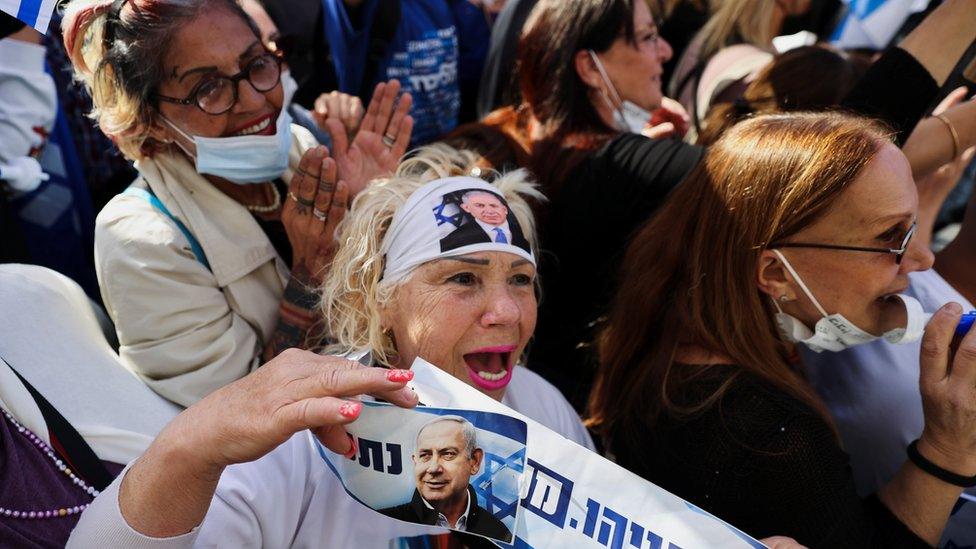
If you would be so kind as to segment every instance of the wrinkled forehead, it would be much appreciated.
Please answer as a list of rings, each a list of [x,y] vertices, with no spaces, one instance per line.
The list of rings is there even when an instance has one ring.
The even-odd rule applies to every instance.
[[[918,201],[917,189],[906,156],[894,145],[886,142],[861,171],[856,178],[834,201],[823,217],[802,232],[825,237],[849,235],[862,236],[865,231],[878,230],[901,220],[913,218],[917,215]]]
[[[260,44],[260,38],[240,13],[236,13],[227,7],[216,5],[211,8],[201,11],[198,15],[175,31],[174,39],[166,54],[165,65],[168,75],[174,72],[181,73],[191,68],[212,66],[226,71],[239,70],[238,63],[241,57]]]
[[[455,421],[447,420],[432,423],[425,426],[418,432],[417,439],[417,445],[418,449],[440,448],[447,447],[459,447],[463,445],[461,424]]]

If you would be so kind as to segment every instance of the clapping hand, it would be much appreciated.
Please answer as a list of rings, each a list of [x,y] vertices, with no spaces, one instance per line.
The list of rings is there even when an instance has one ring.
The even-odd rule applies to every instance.
[[[344,125],[337,119],[326,119],[326,125],[333,142],[332,152],[338,168],[338,177],[348,185],[350,200],[363,190],[370,181],[393,173],[400,159],[406,151],[413,130],[413,119],[408,113],[412,104],[412,97],[407,92],[396,102],[401,86],[395,79],[377,86],[355,137],[350,144]]]

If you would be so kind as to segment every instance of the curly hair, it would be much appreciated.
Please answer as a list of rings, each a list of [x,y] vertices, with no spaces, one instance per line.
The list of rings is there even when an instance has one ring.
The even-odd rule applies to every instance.
[[[453,176],[468,175],[491,178],[491,182],[505,198],[532,249],[536,248],[535,224],[527,198],[544,201],[543,195],[529,179],[527,170],[518,170],[503,174],[479,167],[480,157],[472,151],[458,150],[441,143],[422,148],[402,162],[392,177],[374,181],[353,200],[350,210],[337,228],[338,247],[330,273],[323,285],[321,307],[328,336],[334,343],[325,350],[331,354],[349,354],[370,351],[379,363],[389,365],[396,352],[395,344],[381,324],[381,311],[395,298],[396,290],[411,279],[412,273],[394,283],[382,281],[384,269],[383,240],[393,218],[413,192],[432,181]]]

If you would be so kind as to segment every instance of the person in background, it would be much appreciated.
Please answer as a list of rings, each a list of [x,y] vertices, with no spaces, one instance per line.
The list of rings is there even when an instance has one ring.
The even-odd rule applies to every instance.
[[[711,104],[734,101],[762,68],[772,60],[774,53],[772,39],[781,33],[783,24],[787,17],[803,15],[810,7],[810,0],[724,0],[716,5],[708,20],[685,50],[677,64],[668,86],[669,95],[677,99],[692,116],[694,132],[687,137],[693,140],[704,127],[702,123]]]
[[[823,111],[837,108],[862,76],[866,69],[840,52],[824,46],[803,46],[775,56],[772,61],[762,68],[738,98],[731,102],[717,103],[710,108],[697,142],[703,145],[709,145],[715,141],[731,126],[749,116],[768,113],[799,111]]]
[[[0,190],[4,223],[10,232],[4,232],[8,259],[45,266],[66,274],[79,283],[96,300],[98,289],[91,253],[94,219],[85,172],[61,104],[62,94],[48,70],[46,59],[50,57],[44,36],[8,15],[0,13],[9,36],[0,40]]]
[[[434,141],[456,127],[460,120],[473,120],[475,95],[486,53],[491,19],[486,12],[489,8],[463,0],[289,0],[263,3],[280,30],[282,43],[299,85],[296,101],[311,109],[322,94],[337,91],[357,96],[365,103],[377,82],[395,79],[413,96],[414,104],[410,112],[416,122],[411,147]]]
[[[118,332],[121,359],[158,393],[184,407],[243,375],[286,348],[313,345],[315,290],[326,274],[334,249],[332,233],[351,200],[374,177],[390,172],[405,150],[410,137],[409,94],[393,107],[400,86],[381,84],[353,142],[347,143],[344,131],[332,135],[335,149],[346,153],[333,159],[306,131],[292,124],[287,108],[296,87],[276,54],[267,50],[254,23],[234,0],[153,1],[138,0],[73,0],[64,15],[64,38],[76,72],[92,92],[98,124],[134,162],[141,175],[129,190],[110,201],[96,221],[95,253],[102,298]]]
[[[621,275],[622,284],[599,342],[602,367],[590,401],[591,420],[621,465],[756,536],[783,533],[810,547],[928,547],[936,544],[964,485],[976,482],[976,331],[963,338],[957,352],[949,348],[963,309],[956,303],[942,307],[927,325],[919,302],[901,294],[908,286],[908,274],[931,268],[933,255],[922,243],[913,241],[918,211],[917,192],[906,157],[890,141],[891,132],[867,120],[844,114],[765,114],[735,125],[709,149],[701,166],[631,242]],[[826,408],[791,362],[794,344],[833,352],[883,337],[890,343],[911,342],[923,335],[920,382],[926,426],[893,479],[867,499],[858,498],[849,465]]]

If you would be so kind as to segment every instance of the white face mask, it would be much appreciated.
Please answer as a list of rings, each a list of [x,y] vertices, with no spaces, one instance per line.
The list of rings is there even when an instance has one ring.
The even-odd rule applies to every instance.
[[[197,173],[214,175],[238,184],[254,184],[270,181],[281,176],[288,167],[288,155],[291,144],[291,128],[292,118],[288,110],[292,98],[297,88],[297,84],[287,71],[282,71],[281,78],[284,94],[284,99],[276,124],[276,134],[267,136],[257,135],[212,138],[188,135],[164,117],[161,117],[169,126],[186,139],[194,143],[196,155],[186,151],[194,159]]]
[[[784,256],[777,250],[772,250],[779,258],[805,294],[817,308],[822,316],[812,331],[798,319],[783,312],[778,303],[774,300],[777,309],[776,322],[783,335],[788,341],[802,343],[815,352],[830,351],[840,351],[850,347],[883,338],[890,343],[909,343],[921,339],[927,318],[920,303],[913,297],[900,294],[896,296],[905,304],[907,315],[906,327],[893,329],[879,336],[872,335],[858,327],[839,313],[828,315]]]
[[[609,91],[613,96],[613,102],[604,90],[600,92],[604,101],[613,113],[614,122],[618,130],[633,133],[641,133],[652,118],[652,113],[627,100],[622,100],[609,78],[601,61],[593,50],[588,51]]]

